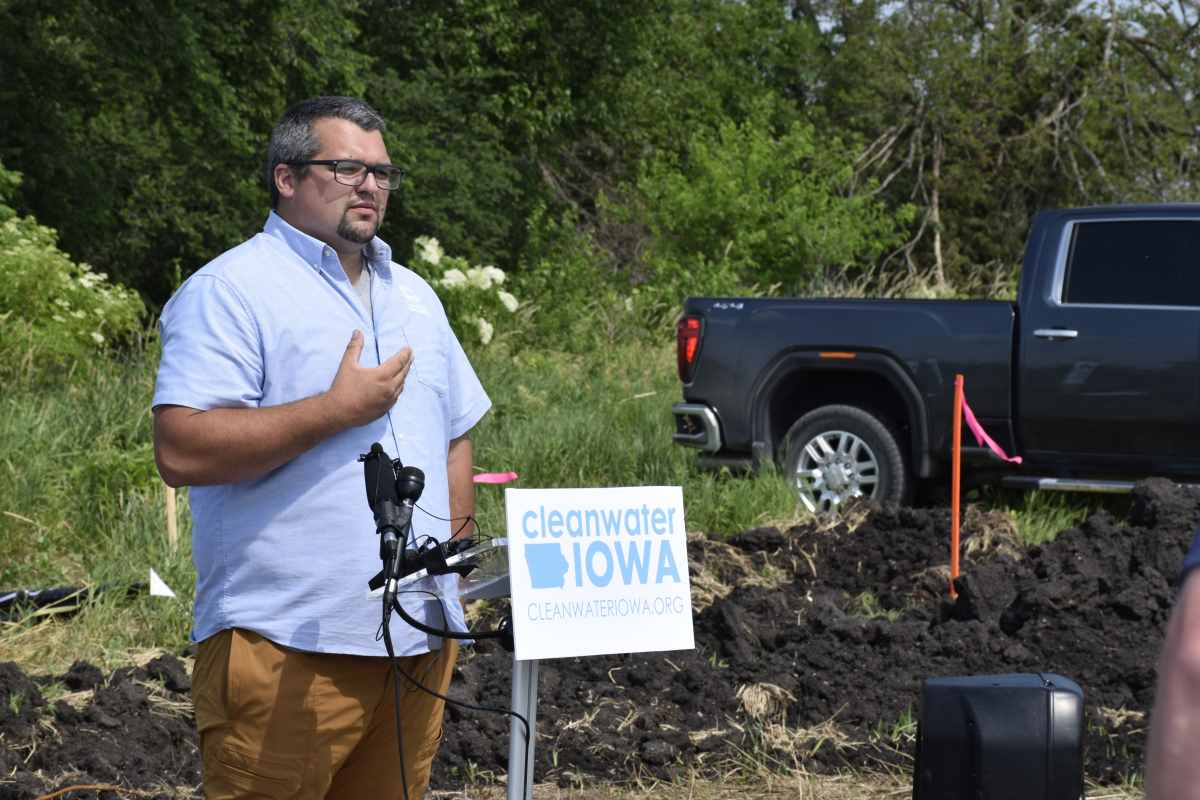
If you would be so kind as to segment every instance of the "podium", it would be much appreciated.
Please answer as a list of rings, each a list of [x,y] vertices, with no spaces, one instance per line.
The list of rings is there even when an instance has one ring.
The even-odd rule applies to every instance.
[[[513,658],[511,710],[529,721],[529,742],[519,721],[510,724],[508,800],[526,800],[532,788],[539,659],[601,656],[606,654],[690,650],[695,646],[681,487],[643,486],[593,488],[506,489],[505,503],[508,538],[492,540],[463,551],[461,560],[476,564],[476,569],[459,584],[457,595],[464,601],[505,597],[513,598],[514,644],[522,659]]]
[[[528,721],[529,740],[526,748],[525,731],[517,718],[511,719],[508,761],[507,800],[525,800],[531,797],[535,751],[538,672],[537,659],[520,661],[514,655],[512,661],[511,710]],[[480,600],[500,599],[511,596],[506,537],[489,540],[448,558],[447,565],[476,563],[476,570],[460,581],[458,597],[463,603]],[[400,584],[415,582],[427,574],[422,570],[405,577]]]

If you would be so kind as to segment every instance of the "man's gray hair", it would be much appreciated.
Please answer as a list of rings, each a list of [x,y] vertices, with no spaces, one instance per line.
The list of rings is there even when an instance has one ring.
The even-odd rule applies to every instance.
[[[326,118],[336,118],[350,121],[367,131],[384,130],[386,126],[381,115],[362,99],[340,96],[320,96],[301,101],[287,109],[274,128],[268,145],[265,178],[270,195],[272,209],[278,208],[279,196],[274,176],[276,166],[282,163],[312,159],[320,151],[321,143],[313,128],[314,122]]]

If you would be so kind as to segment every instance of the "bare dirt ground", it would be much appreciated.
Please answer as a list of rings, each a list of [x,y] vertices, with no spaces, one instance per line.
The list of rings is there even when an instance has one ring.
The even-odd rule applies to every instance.
[[[848,772],[879,783],[875,794],[843,794],[847,797],[905,796],[922,680],[932,676],[1054,671],[1075,680],[1086,692],[1086,774],[1091,784],[1129,785],[1141,771],[1147,714],[1152,706],[1157,654],[1173,598],[1175,575],[1200,519],[1200,493],[1158,480],[1138,484],[1125,520],[1101,511],[1046,545],[1021,552],[1006,516],[968,511],[964,521],[963,573],[956,602],[947,599],[947,509],[872,509],[828,529],[815,524],[744,531],[725,541],[697,536],[689,544],[697,648],[689,651],[549,661],[540,664],[536,773],[540,796],[599,797],[597,785],[688,787],[688,797],[717,797],[708,791],[730,779],[759,782],[766,798],[775,786],[790,796],[831,796]],[[59,676],[32,675],[0,662],[0,800],[36,797],[87,784],[58,797],[198,797],[199,771],[184,661],[168,655],[106,675],[84,663]],[[464,797],[463,789],[502,780],[507,763],[508,717],[450,707],[432,783],[439,797]],[[482,645],[461,659],[450,691],[454,698],[477,705],[508,707],[511,660],[506,652]]]

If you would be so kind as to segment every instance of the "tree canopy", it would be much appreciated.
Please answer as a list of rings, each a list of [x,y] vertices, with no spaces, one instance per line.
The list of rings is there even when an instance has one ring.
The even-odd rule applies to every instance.
[[[362,95],[386,116],[389,152],[409,173],[383,232],[404,257],[414,238],[429,234],[473,263],[493,263],[548,292],[568,268],[582,280],[684,292],[773,284],[800,293],[831,269],[923,276],[949,286],[982,264],[1015,270],[1030,215],[1043,206],[1192,198],[1200,12],[1190,3],[1051,0],[741,0],[456,0],[307,0],[168,2],[90,0],[0,0],[0,162],[24,175],[11,204],[59,233],[58,247],[161,304],[181,278],[261,226],[268,206],[260,169],[271,126],[288,104],[317,93]]]

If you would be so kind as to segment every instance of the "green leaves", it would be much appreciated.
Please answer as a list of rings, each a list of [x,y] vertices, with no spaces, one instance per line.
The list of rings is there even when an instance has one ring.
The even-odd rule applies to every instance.
[[[821,271],[848,264],[884,279],[933,273],[939,291],[950,293],[978,268],[1015,269],[1029,219],[1039,207],[1130,200],[1190,199],[1200,114],[1191,100],[1200,88],[1200,12],[1188,5],[1010,0],[903,3],[753,0],[458,0],[280,0],[272,3],[85,0],[28,0],[0,5],[0,157],[27,177],[10,204],[59,231],[61,248],[161,303],[183,276],[260,228],[267,205],[260,174],[268,132],[284,108],[303,97],[329,93],[363,95],[388,119],[387,147],[410,176],[393,201],[382,235],[395,243],[430,234],[473,263],[496,263],[530,285],[561,286],[564,269],[580,284],[601,283],[622,300],[639,286],[635,307],[666,308],[684,291],[733,291],[748,282],[800,287]],[[570,300],[592,305],[601,294],[588,289]]]
[[[0,36],[5,83],[0,90],[0,158],[19,166],[28,177],[18,204],[61,232],[62,247],[161,303],[172,289],[168,268],[175,262],[188,272],[259,228],[266,214],[266,194],[259,174],[270,128],[287,105],[310,93],[363,93],[370,59],[355,47],[357,2],[304,0],[255,4],[226,0],[194,4],[95,0],[33,1],[0,8]]]
[[[853,187],[854,151],[835,139],[819,139],[813,126],[797,121],[777,134],[762,111],[743,121],[724,119],[714,127],[697,130],[690,138],[683,158],[665,154],[647,161],[637,182],[638,212],[646,216],[652,236],[645,259],[652,267],[652,284],[671,283],[687,294],[730,292],[751,284],[781,283],[793,291],[830,268],[870,263],[898,241],[907,214],[890,210],[863,187]],[[630,217],[634,211],[627,207],[618,211]]]
[[[135,292],[109,282],[105,274],[93,272],[87,264],[75,263],[58,248],[55,230],[38,224],[32,217],[19,216],[1,200],[18,185],[19,177],[0,166],[0,377],[10,380],[19,375],[36,376],[73,365],[90,354],[102,353],[113,343],[140,331],[144,307]]]

